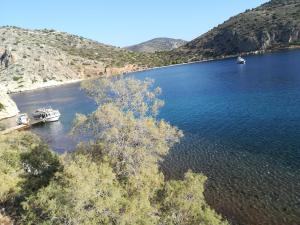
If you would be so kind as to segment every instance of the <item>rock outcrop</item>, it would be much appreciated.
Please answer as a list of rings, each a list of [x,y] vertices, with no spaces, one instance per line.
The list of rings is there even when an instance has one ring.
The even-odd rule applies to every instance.
[[[18,114],[19,111],[15,103],[9,96],[6,92],[8,91],[2,86],[0,86],[0,120],[5,118],[12,117]]]
[[[5,68],[8,68],[9,64],[12,64],[13,63],[13,59],[12,54],[10,50],[6,48],[2,54],[0,54],[0,64],[2,67],[2,63],[3,64]]]

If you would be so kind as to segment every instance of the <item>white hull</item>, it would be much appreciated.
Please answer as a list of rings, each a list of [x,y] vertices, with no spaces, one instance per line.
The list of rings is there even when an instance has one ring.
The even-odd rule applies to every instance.
[[[241,57],[238,57],[237,60],[237,64],[245,64],[246,62],[246,60]]]
[[[47,122],[53,122],[58,121],[60,116],[53,116],[55,117],[45,118],[46,123]]]
[[[55,117],[50,117],[44,118],[44,121],[47,122],[55,122],[59,120],[60,116],[53,116]]]
[[[58,110],[54,110],[50,108],[46,109],[46,108],[36,110],[33,114],[34,118],[43,120],[45,122],[54,122],[59,120],[61,114],[60,113]]]

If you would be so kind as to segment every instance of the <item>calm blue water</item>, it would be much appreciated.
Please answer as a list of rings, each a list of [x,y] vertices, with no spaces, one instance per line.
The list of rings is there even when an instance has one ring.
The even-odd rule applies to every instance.
[[[163,91],[162,97],[166,103],[160,114],[161,117],[182,129],[186,136],[179,145],[172,149],[162,165],[162,169],[168,178],[175,178],[182,177],[183,173],[189,169],[206,174],[209,178],[206,187],[206,198],[211,205],[235,224],[248,224],[293,225],[300,224],[300,69],[300,51],[288,51],[277,53],[246,57],[247,65],[237,65],[233,59],[163,68],[134,74],[139,79],[146,77],[153,78]],[[67,86],[18,94],[13,96],[22,111],[29,112],[38,107],[50,105],[60,110],[63,116],[60,122],[34,128],[55,150],[61,152],[71,149],[76,142],[66,135],[70,128],[75,112],[86,113],[92,112],[96,106],[79,88],[78,83]]]

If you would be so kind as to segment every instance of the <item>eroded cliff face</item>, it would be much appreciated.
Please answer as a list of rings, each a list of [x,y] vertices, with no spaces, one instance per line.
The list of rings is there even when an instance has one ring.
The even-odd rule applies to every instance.
[[[204,53],[208,56],[215,56],[236,54],[240,53],[258,51],[271,49],[269,48],[283,47],[298,43],[300,41],[299,30],[300,32],[300,27],[292,27],[279,30],[274,29],[270,30],[265,30],[254,32],[248,35],[243,34],[239,31],[229,28],[222,29],[214,36],[210,38],[211,40],[204,42],[199,45],[195,44],[195,47],[201,48]],[[193,44],[188,45],[192,46]]]
[[[0,120],[5,118],[12,117],[18,114],[19,111],[15,103],[6,92],[8,91],[4,88],[4,87],[0,85]]]

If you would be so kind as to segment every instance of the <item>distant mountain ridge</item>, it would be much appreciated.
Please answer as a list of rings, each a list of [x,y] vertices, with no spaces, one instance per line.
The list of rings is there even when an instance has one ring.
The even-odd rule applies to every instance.
[[[187,43],[187,41],[181,39],[165,38],[155,38],[148,41],[138,44],[126,47],[124,47],[128,50],[136,52],[149,52],[153,53],[159,51],[168,51],[179,47]]]
[[[271,1],[251,10],[246,10],[245,12],[233,17],[199,37],[191,41],[179,48],[174,50],[170,54],[170,56],[172,63],[178,63],[208,59],[217,58],[244,53],[259,51],[265,51],[279,48],[283,48],[300,45],[300,0],[271,0]]]

